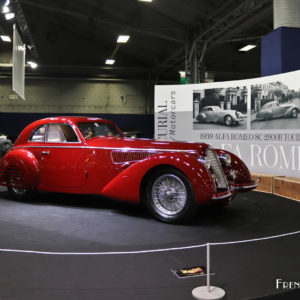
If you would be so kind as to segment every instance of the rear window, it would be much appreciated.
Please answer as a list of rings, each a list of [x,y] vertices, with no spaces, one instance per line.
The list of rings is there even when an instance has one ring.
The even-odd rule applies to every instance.
[[[34,142],[43,142],[45,141],[45,137],[46,127],[47,126],[43,125],[35,129],[31,135],[30,139],[29,140],[29,141]]]
[[[49,123],[46,137],[46,141],[49,142],[78,142],[78,138],[73,129],[70,125],[62,124],[50,124]]]
[[[48,124],[40,126],[33,131],[29,140],[31,142],[55,142],[59,143],[64,142],[79,142],[78,138],[76,134],[71,126],[66,124]]]

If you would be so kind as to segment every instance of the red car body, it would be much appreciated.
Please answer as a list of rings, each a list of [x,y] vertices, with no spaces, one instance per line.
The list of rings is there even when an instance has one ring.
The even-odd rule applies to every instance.
[[[168,142],[145,139],[136,139],[126,138],[118,127],[111,122],[103,119],[83,117],[54,117],[37,121],[29,125],[23,130],[12,148],[0,161],[0,184],[6,186],[17,195],[22,195],[30,191],[44,191],[83,194],[97,194],[130,202],[141,202],[145,197],[145,188],[155,199],[155,206],[162,207],[163,213],[153,213],[156,217],[167,222],[175,222],[183,219],[190,215],[194,207],[183,213],[176,207],[175,198],[182,199],[187,203],[191,197],[195,203],[223,202],[230,202],[237,192],[250,190],[256,187],[245,164],[235,155],[224,150],[212,149],[209,145],[202,143]],[[94,136],[88,138],[83,131],[90,125],[94,128]],[[174,201],[175,209],[170,208],[169,204],[160,205],[160,196],[169,201]],[[114,132],[99,134],[95,134],[96,130],[103,127]],[[55,137],[55,130],[63,134],[62,141]],[[211,158],[208,165],[208,152]],[[168,209],[179,212],[173,212],[168,213]],[[159,174],[168,174],[163,176]]]

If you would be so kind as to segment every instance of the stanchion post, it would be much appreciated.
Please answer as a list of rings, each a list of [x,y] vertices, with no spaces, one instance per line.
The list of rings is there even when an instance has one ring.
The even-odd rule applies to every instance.
[[[206,278],[207,282],[206,286],[201,286],[194,289],[193,288],[192,294],[195,299],[202,300],[215,300],[222,299],[225,295],[225,291],[222,289],[218,287],[212,286],[210,284],[210,272],[211,274],[210,265],[210,243],[206,243],[206,263],[207,261],[206,270],[207,271]]]
[[[207,252],[206,250],[207,254],[206,252],[207,264],[207,290],[209,294],[210,292],[210,243],[207,243],[207,248],[206,246]]]

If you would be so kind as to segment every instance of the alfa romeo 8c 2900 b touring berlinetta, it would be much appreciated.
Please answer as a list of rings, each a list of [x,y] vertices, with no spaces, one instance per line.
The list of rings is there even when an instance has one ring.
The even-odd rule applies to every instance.
[[[45,191],[80,194],[99,194],[109,198],[117,199],[129,202],[142,202],[156,218],[169,223],[181,222],[193,216],[198,204],[211,203],[228,203],[233,199],[237,192],[244,192],[256,188],[256,182],[252,180],[249,171],[243,162],[235,155],[223,150],[215,149],[203,143],[167,142],[144,139],[136,139],[126,138],[120,129],[112,122],[98,118],[80,117],[54,117],[37,121],[26,127],[22,132],[11,149],[0,161],[0,184],[8,187],[9,191],[16,197],[26,199],[36,191]]]

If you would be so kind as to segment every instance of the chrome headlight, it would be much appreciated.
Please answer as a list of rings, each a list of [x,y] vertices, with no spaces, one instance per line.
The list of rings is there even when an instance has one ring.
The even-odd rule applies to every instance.
[[[206,168],[208,170],[210,169],[211,165],[210,160],[205,157],[198,157],[197,160],[203,164]]]
[[[238,171],[234,170],[232,170],[229,172],[229,176],[232,180],[236,180],[238,175]]]
[[[224,164],[226,166],[230,166],[231,164],[231,156],[229,154],[223,153],[225,154],[221,154],[219,157],[219,159],[223,165]]]

